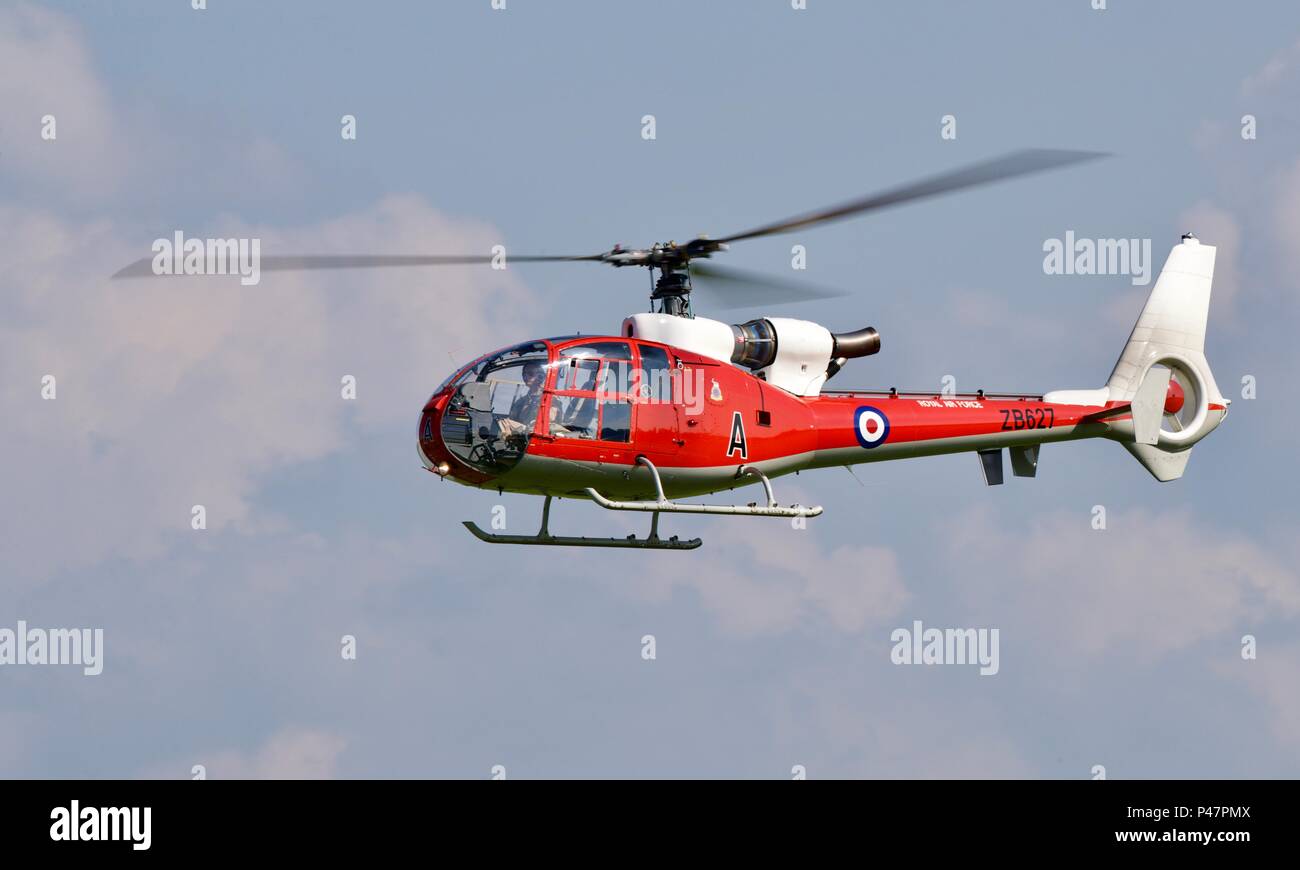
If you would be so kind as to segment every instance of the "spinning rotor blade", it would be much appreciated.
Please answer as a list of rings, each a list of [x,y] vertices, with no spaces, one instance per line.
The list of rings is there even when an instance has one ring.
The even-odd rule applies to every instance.
[[[705,248],[752,238],[783,233],[950,192],[1108,156],[1101,152],[1043,149],[1027,149],[907,184],[882,192],[715,240],[702,238],[689,243]]]
[[[268,256],[260,258],[260,271],[315,270],[451,265],[487,264],[494,260],[493,255],[307,255],[303,256]],[[505,262],[602,261],[604,254],[571,256],[549,255],[536,255],[514,256],[506,252]],[[136,261],[114,274],[112,278],[152,277],[154,273],[152,268],[153,258],[147,257]]]
[[[835,206],[719,239],[699,237],[681,246],[671,242],[646,249],[624,250],[620,245],[607,252],[585,255],[505,255],[505,262],[601,262],[615,267],[641,266],[664,270],[681,269],[692,261],[723,250],[729,242],[784,233],[954,191],[1094,159],[1105,155],[1094,152],[1037,149],[1019,151]],[[490,264],[495,258],[489,255],[330,255],[270,256],[259,258],[260,271],[319,270],[448,265]],[[697,272],[701,277],[754,287],[780,288],[782,294],[769,301],[785,301],[789,298],[825,298],[842,294],[777,281],[744,273],[727,273],[712,267]],[[145,257],[114,273],[113,279],[154,276],[153,258]],[[763,303],[762,294],[751,289],[739,305]]]
[[[763,274],[713,265],[697,261],[690,264],[689,271],[693,280],[700,281],[695,286],[696,292],[703,290],[721,303],[720,308],[738,308],[841,297],[849,295],[843,291],[775,279]]]

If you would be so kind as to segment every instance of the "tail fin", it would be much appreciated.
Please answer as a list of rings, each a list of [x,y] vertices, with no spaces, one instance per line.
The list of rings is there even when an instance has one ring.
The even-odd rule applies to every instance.
[[[1125,401],[1134,397],[1149,366],[1158,358],[1168,352],[1186,356],[1202,370],[1215,398],[1221,401],[1204,355],[1204,345],[1216,251],[1215,247],[1202,244],[1191,234],[1184,236],[1181,244],[1173,248],[1107,384],[1112,401]]]
[[[1226,415],[1228,402],[1220,393],[1204,354],[1204,345],[1216,251],[1189,234],[1171,252],[1107,384],[1108,400],[1131,402],[1132,437],[1123,439],[1124,446],[1160,481],[1181,478],[1193,445],[1215,428]]]
[[[1216,250],[1188,234],[1171,252],[1104,389],[1089,391],[1061,391],[1047,394],[1044,400],[1083,404],[1128,403],[1131,418],[1110,423],[1113,434],[1157,480],[1168,481],[1182,477],[1193,445],[1216,427],[1226,415],[1229,402],[1220,393],[1203,352]]]

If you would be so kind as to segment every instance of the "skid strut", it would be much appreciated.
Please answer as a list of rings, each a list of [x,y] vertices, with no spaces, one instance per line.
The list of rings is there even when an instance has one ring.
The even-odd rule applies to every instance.
[[[482,541],[495,544],[543,545],[562,546],[686,550],[698,548],[703,542],[698,538],[682,540],[675,536],[665,539],[658,537],[658,511],[652,518],[650,531],[647,537],[641,539],[632,534],[624,538],[599,538],[572,536],[558,536],[550,534],[548,528],[552,497],[548,495],[545,499],[540,530],[536,535],[505,535],[486,532],[469,520],[463,523],[468,530]]]
[[[658,468],[647,457],[639,456],[636,462],[650,470],[657,498],[653,501],[617,501],[608,499],[593,488],[586,488],[587,494],[601,507],[610,510],[652,512],[651,528],[647,537],[603,538],[552,535],[549,531],[549,515],[552,497],[547,494],[543,508],[541,526],[536,535],[511,535],[486,532],[471,521],[464,521],[465,527],[478,538],[486,543],[501,544],[683,550],[698,548],[703,542],[698,538],[682,540],[675,536],[665,539],[658,536],[658,521],[661,512],[777,517],[815,517],[823,512],[822,507],[795,505],[784,507],[777,504],[769,478],[755,466],[742,466],[737,475],[757,477],[763,485],[767,501],[765,506],[754,503],[743,505],[688,504],[667,500]]]
[[[646,456],[638,456],[637,463],[646,467],[652,475],[657,497],[655,501],[616,501],[606,498],[593,488],[586,488],[587,494],[601,507],[612,510],[689,513],[779,517],[816,517],[824,511],[820,506],[804,506],[796,504],[786,507],[777,505],[769,478],[758,467],[746,465],[741,468],[739,474],[758,477],[763,484],[768,505],[763,506],[753,503],[746,505],[726,505],[694,504],[675,502],[667,500],[658,470]]]

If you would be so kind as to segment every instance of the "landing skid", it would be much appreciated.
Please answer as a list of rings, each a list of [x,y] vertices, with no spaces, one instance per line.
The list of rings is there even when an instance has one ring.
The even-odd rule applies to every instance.
[[[542,545],[561,546],[681,550],[691,550],[701,546],[702,540],[698,538],[682,540],[675,536],[665,539],[658,537],[658,511],[652,518],[650,531],[647,537],[641,539],[632,534],[624,538],[603,538],[551,535],[548,530],[551,496],[545,496],[541,527],[537,535],[505,535],[486,532],[471,521],[464,521],[465,527],[480,540],[494,544]]]
[[[641,455],[636,462],[650,470],[655,487],[657,499],[653,501],[616,501],[608,499],[593,488],[586,488],[587,494],[601,507],[610,510],[652,512],[650,533],[644,539],[631,535],[624,538],[597,538],[551,535],[548,528],[552,496],[546,496],[543,508],[541,527],[536,535],[506,535],[486,532],[469,520],[462,523],[477,538],[487,543],[503,544],[652,549],[689,550],[701,547],[702,539],[681,540],[675,536],[665,539],[658,537],[658,521],[661,512],[691,513],[778,517],[816,517],[824,511],[820,506],[805,507],[797,504],[786,507],[779,506],[774,497],[770,479],[755,466],[743,466],[737,474],[759,477],[765,491],[768,505],[718,505],[679,503],[667,500],[658,470],[649,459]]]

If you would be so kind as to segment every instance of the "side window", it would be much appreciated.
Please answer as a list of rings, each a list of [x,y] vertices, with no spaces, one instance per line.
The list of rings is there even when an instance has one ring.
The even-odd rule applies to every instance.
[[[559,355],[554,393],[551,397],[549,431],[554,437],[623,442],[630,441],[632,410],[629,394],[632,388],[632,358],[630,344],[622,341],[594,341],[562,349]]]
[[[598,396],[600,407],[600,440],[626,442],[630,440],[632,410],[630,392],[632,388],[632,365],[630,359],[606,359],[601,369]]]
[[[561,361],[558,365],[555,386],[555,390],[565,390],[586,391],[593,390],[600,364],[599,359],[579,359],[575,358]]]
[[[641,379],[636,392],[640,400],[655,403],[670,403],[672,399],[672,370],[667,352],[661,348],[647,345],[640,345],[641,359]]]
[[[614,398],[627,395],[632,390],[631,379],[631,361],[613,360],[605,363],[601,370],[598,391],[602,398]]]
[[[552,397],[551,408],[550,434],[557,437],[591,440],[597,438],[598,405],[594,396],[567,395],[556,394]]]
[[[595,341],[569,347],[560,351],[561,357],[597,357],[612,360],[631,360],[630,346],[625,341]]]
[[[630,440],[631,418],[631,404],[626,400],[607,399],[601,401],[600,440],[626,442]]]

